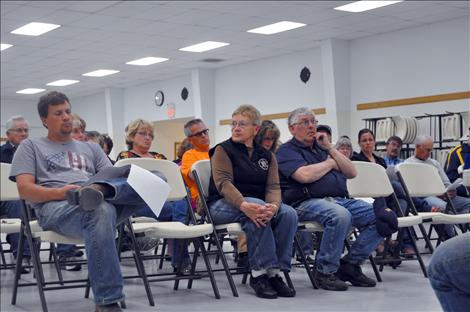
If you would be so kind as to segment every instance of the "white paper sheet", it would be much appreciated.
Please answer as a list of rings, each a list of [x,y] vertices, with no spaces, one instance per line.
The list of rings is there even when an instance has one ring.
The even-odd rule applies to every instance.
[[[171,189],[169,185],[163,180],[154,174],[147,170],[133,164],[132,165],[127,180],[128,183],[147,204],[158,218],[164,203],[168,197]]]
[[[461,185],[462,185],[463,180],[461,179],[463,178],[459,178],[455,180],[452,184],[448,186],[446,190],[448,191],[446,192],[455,190]]]

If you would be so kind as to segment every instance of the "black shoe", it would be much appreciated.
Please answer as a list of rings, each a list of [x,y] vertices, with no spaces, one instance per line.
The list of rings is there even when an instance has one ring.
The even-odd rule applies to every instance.
[[[315,262],[315,257],[313,255],[309,254],[307,255],[305,255],[306,260],[308,264],[314,264]],[[303,263],[300,255],[297,255],[296,258],[297,261]]]
[[[30,266],[31,268],[30,258],[28,257],[23,257],[21,265],[20,274],[26,274],[30,273]],[[15,264],[16,262],[16,256],[15,258]]]
[[[290,288],[282,279],[279,275],[275,275],[274,277],[269,277],[269,281],[272,287],[276,292],[279,297],[294,297],[296,294],[295,290]]]
[[[139,249],[141,252],[155,249],[158,245],[160,240],[159,238],[143,236],[138,236],[140,237],[136,237],[136,242],[138,245]]]
[[[86,210],[84,211],[89,211],[93,210],[97,206],[104,200],[104,194],[103,196],[104,187],[96,184],[91,184],[93,185],[83,187],[76,189],[70,190],[66,192],[66,197],[69,204],[74,205],[79,205],[81,209]]]
[[[123,311],[119,305],[117,304],[119,303],[112,303],[114,304],[102,305],[96,305],[95,310],[95,312],[121,312]]]
[[[184,275],[190,275],[191,273],[191,265],[189,264],[185,266],[184,266],[181,271],[181,274]],[[177,267],[173,267],[173,273],[177,273],[178,269]]]
[[[376,282],[372,279],[363,274],[362,270],[359,264],[352,264],[345,261],[341,259],[339,268],[336,274],[342,281],[349,281],[353,286],[362,287],[376,287]]]
[[[339,279],[338,278],[335,274],[331,273],[332,274],[326,274],[316,270],[315,273],[315,279],[317,282],[319,287],[326,290],[341,291],[345,291],[348,289],[348,285],[343,281]]]
[[[237,267],[237,273],[244,273],[249,271],[249,259],[248,254],[247,252],[243,252],[238,254]]]
[[[272,287],[268,277],[266,273],[255,278],[251,275],[249,283],[251,287],[255,290],[256,296],[260,298],[271,299],[276,299],[278,296],[276,291]]]
[[[60,256],[59,259],[59,261],[61,269],[63,269],[67,271],[80,271],[82,268],[81,264],[77,263],[66,263],[71,261],[75,261],[84,260],[80,257],[70,256],[69,257],[65,256]]]

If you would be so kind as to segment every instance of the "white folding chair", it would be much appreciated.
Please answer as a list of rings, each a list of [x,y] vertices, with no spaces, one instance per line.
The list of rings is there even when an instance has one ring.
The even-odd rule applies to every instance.
[[[402,163],[395,167],[396,172],[405,190],[408,200],[411,204],[412,213],[417,215],[422,216],[424,222],[430,222],[435,225],[440,224],[447,224],[458,225],[463,233],[468,228],[470,221],[470,213],[462,214],[457,214],[454,206],[447,193],[446,188],[443,183],[436,168],[430,165],[415,163]],[[431,196],[444,196],[448,204],[449,210],[444,213],[418,213],[412,201],[411,197],[428,197]]]
[[[392,185],[384,168],[378,164],[367,162],[353,161],[353,164],[356,169],[357,173],[355,178],[347,180],[347,187],[349,196],[356,198],[363,197],[370,197],[375,198],[393,196],[395,203],[398,208],[396,212],[398,216],[399,238],[400,242],[403,230],[407,231],[409,237],[415,252],[424,276],[427,277],[426,268],[416,244],[411,230],[413,226],[422,224],[422,218],[418,216],[406,216],[402,210],[393,189]]]
[[[89,295],[89,279],[84,279],[64,280],[61,273],[59,263],[54,251],[53,253],[54,261],[56,267],[59,281],[46,281],[44,275],[40,258],[38,242],[48,242],[52,244],[60,243],[67,244],[84,244],[82,240],[71,238],[52,231],[44,231],[39,225],[37,221],[31,221],[29,209],[26,205],[25,201],[20,198],[16,184],[9,180],[11,168],[10,164],[1,163],[1,200],[21,200],[24,219],[21,220],[19,227],[20,238],[19,242],[14,284],[13,288],[11,304],[16,305],[17,291],[19,287],[37,285],[41,302],[42,310],[48,312],[44,291],[71,288],[86,287],[85,296],[87,299]],[[24,241],[25,236],[30,247],[33,267],[36,280],[36,283],[19,283],[21,272],[21,265],[23,257]],[[17,230],[18,222],[12,222],[11,224],[1,225],[2,230],[13,231]],[[53,286],[59,284],[61,286]]]
[[[114,166],[135,165],[150,171],[159,171],[164,175],[171,188],[168,201],[186,200],[189,215],[194,223],[190,225],[177,222],[139,222],[135,223],[127,222],[127,225],[133,239],[134,253],[137,260],[137,268],[143,281],[149,299],[150,305],[154,305],[153,297],[149,285],[150,282],[169,280],[175,280],[174,289],[178,290],[179,280],[184,279],[188,279],[188,288],[192,288],[192,279],[199,279],[204,276],[195,274],[195,269],[198,251],[200,248],[213,289],[216,298],[220,299],[219,292],[203,241],[204,236],[211,234],[214,227],[210,224],[195,224],[196,219],[191,207],[188,192],[186,188],[178,165],[168,160],[160,160],[149,158],[131,158],[119,160]],[[148,236],[159,238],[192,240],[195,246],[195,248],[190,275],[183,275],[181,271],[181,266],[178,267],[178,272],[174,278],[166,278],[150,279],[147,277],[160,276],[163,274],[147,274],[143,262],[144,257],[141,254],[137,244],[135,242],[135,233],[142,233]],[[158,196],[158,190],[156,190],[156,196]]]
[[[203,204],[205,217],[209,223],[213,223],[210,211],[206,200],[209,194],[209,188],[211,176],[211,171],[210,160],[200,160],[193,164],[192,169],[192,173],[197,184],[201,202]],[[219,248],[221,248],[221,244],[218,238],[219,234],[231,234],[235,235],[244,234],[240,223],[229,223],[225,224],[221,224],[215,225],[214,238],[215,236]],[[314,222],[305,222],[301,227],[306,231],[313,230],[314,227],[318,228],[318,224],[314,224]],[[305,261],[306,268],[312,283],[316,289],[317,288],[316,283],[313,278],[313,275],[307,262]],[[289,286],[294,289],[293,285],[288,272],[284,272],[284,275]],[[227,276],[232,288],[231,276],[229,279],[229,273],[226,268],[226,260],[222,259]],[[245,273],[242,282],[245,283],[248,275]],[[235,286],[233,285],[232,292]]]

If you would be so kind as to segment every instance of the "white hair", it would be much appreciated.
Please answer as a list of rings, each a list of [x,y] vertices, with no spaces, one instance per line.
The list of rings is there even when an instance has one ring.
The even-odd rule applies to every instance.
[[[301,108],[296,109],[289,114],[288,119],[288,124],[289,126],[294,124],[299,121],[298,120],[300,115],[307,115],[313,117],[315,117],[311,110],[309,108],[305,107],[301,107]]]
[[[426,143],[426,142],[430,140],[432,142],[433,142],[433,138],[431,136],[427,135],[420,135],[416,137],[415,141],[415,145],[422,145]]]
[[[6,125],[5,127],[7,132],[10,130],[12,130],[12,128],[16,122],[21,121],[26,121],[24,122],[28,123],[26,119],[22,116],[20,115],[16,115],[14,116],[13,116],[7,120]]]

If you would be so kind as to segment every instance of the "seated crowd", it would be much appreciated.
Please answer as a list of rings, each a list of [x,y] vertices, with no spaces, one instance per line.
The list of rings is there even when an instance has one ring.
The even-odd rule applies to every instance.
[[[348,197],[346,181],[357,175],[353,160],[376,163],[385,168],[404,162],[427,164],[437,168],[445,187],[458,177],[457,169],[470,152],[470,139],[451,151],[445,169],[431,157],[433,139],[427,136],[417,136],[415,155],[405,160],[400,159],[402,139],[393,135],[386,143],[386,155],[383,159],[374,152],[376,145],[374,133],[368,129],[361,130],[358,135],[359,153],[354,153],[350,138],[342,135],[333,145],[331,127],[319,124],[311,109],[299,107],[290,113],[287,120],[291,139],[281,145],[279,128],[270,120],[261,121],[260,112],[252,105],[241,105],[232,113],[231,137],[210,148],[209,130],[201,118],[187,121],[183,130],[186,137],[175,160],[189,189],[193,210],[199,210],[201,200],[191,169],[194,162],[210,159],[211,175],[207,202],[214,224],[239,222],[245,234],[237,237],[238,266],[250,273],[249,284],[260,298],[295,297],[295,291],[284,282],[280,272],[290,272],[294,240],[299,221],[315,221],[325,228],[313,258],[314,236],[310,233],[298,233],[299,242],[309,261],[315,261],[314,276],[320,288],[336,291],[346,291],[350,285],[358,287],[374,287],[377,283],[362,272],[361,266],[375,250],[382,252],[384,237],[376,227],[376,217],[372,203]],[[37,110],[48,135],[43,138],[28,138],[29,130],[28,122],[22,116],[13,116],[6,124],[7,143],[1,146],[1,162],[12,163],[11,179],[16,181],[21,197],[30,204],[42,228],[70,236],[84,239],[90,280],[97,311],[121,311],[118,304],[124,297],[119,258],[115,245],[115,227],[131,216],[152,218],[162,221],[186,221],[188,208],[185,201],[167,201],[158,217],[123,178],[99,180],[90,185],[84,183],[101,170],[112,167],[115,161],[109,157],[114,143],[108,135],[86,130],[86,122],[72,111],[72,106],[66,95],[54,91],[40,97]],[[119,152],[116,161],[129,158],[168,159],[165,155],[151,150],[155,131],[153,123],[138,118],[127,125],[125,132],[128,150]],[[171,262],[176,273],[181,263],[183,272],[191,267],[188,246],[176,240],[169,242]],[[438,197],[412,198],[419,211],[446,211],[447,201]],[[470,199],[464,188],[448,192],[458,214],[470,212]],[[400,207],[390,198],[385,199],[389,208],[406,210],[407,204],[403,187],[398,181],[391,181]],[[19,201],[0,202],[2,216],[21,218]],[[83,252],[74,245],[59,245],[56,252],[64,260],[83,256]],[[137,241],[141,250],[155,249],[159,240],[142,237]],[[435,228],[445,241],[456,235],[451,225],[442,225]],[[409,243],[410,237],[404,237],[401,249],[404,254],[412,257],[414,252]],[[15,256],[18,248],[18,234],[9,234],[7,239]],[[345,254],[345,243],[355,228],[359,233]],[[25,245],[24,254],[26,263],[31,256]],[[79,264],[65,269],[80,270]],[[126,250],[126,232],[123,243],[122,250]]]

